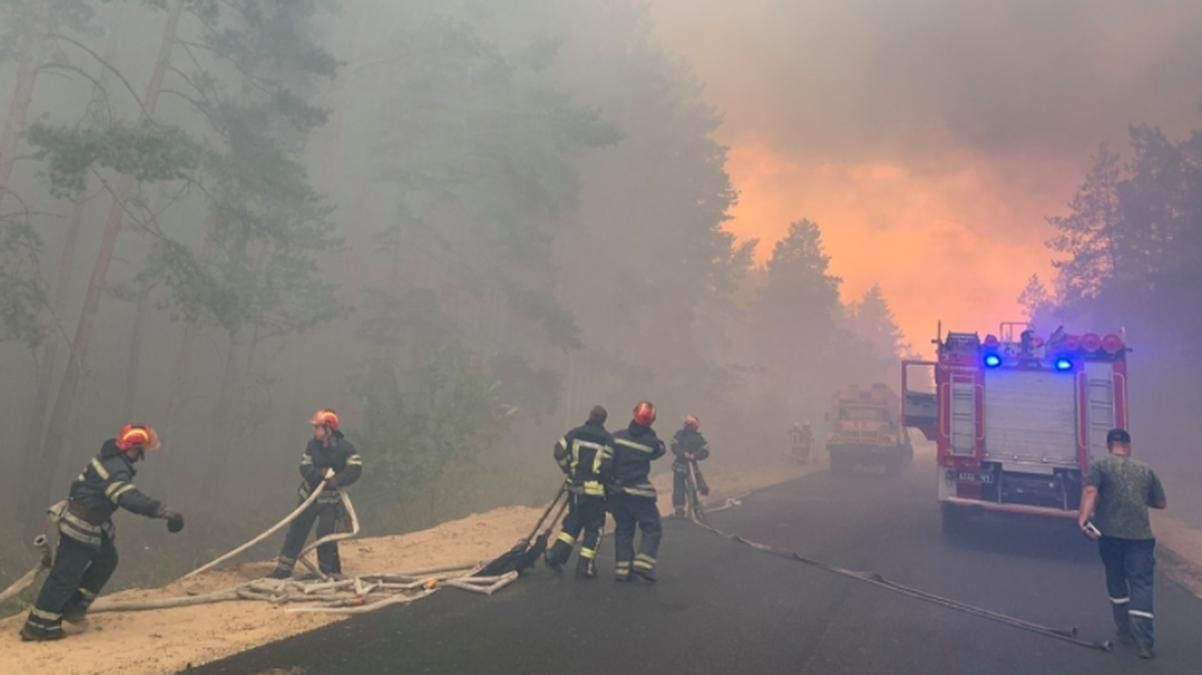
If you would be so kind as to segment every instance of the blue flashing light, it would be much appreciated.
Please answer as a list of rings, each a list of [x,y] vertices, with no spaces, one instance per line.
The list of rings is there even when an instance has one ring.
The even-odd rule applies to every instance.
[[[987,368],[998,368],[1002,363],[1002,359],[998,354],[990,353],[985,355],[984,359],[984,363]]]
[[[1071,370],[1073,366],[1072,362],[1069,358],[1061,357],[1057,358],[1054,365],[1056,370],[1063,372]]]

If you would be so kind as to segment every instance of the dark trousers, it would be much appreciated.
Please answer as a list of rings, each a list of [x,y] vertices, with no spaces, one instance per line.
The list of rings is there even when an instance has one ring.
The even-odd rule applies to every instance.
[[[1153,609],[1154,555],[1155,539],[1137,540],[1116,538],[1103,536],[1099,542],[1099,553],[1105,567],[1106,584],[1112,606],[1115,623],[1119,634],[1130,634],[1139,646],[1151,649],[1154,643]]]
[[[655,499],[624,494],[616,494],[609,497],[608,504],[615,521],[615,544],[616,576],[620,578],[629,577],[632,567],[649,571],[655,568],[656,558],[662,535],[662,524]],[[637,556],[634,544],[636,528],[642,531],[642,535]]]
[[[71,615],[82,615],[112,576],[118,564],[118,553],[108,535],[101,535],[101,544],[99,548],[82,543],[63,534],[60,538],[52,568],[36,599],[35,605],[27,621],[27,626],[35,631],[48,634],[61,632],[61,621],[64,613]]]
[[[581,544],[581,559],[590,561],[597,557],[597,542],[601,537],[601,528],[605,526],[605,498],[593,495],[573,495],[567,496],[567,513],[564,517],[564,523],[548,557],[554,562],[563,565],[572,554],[572,549],[578,537]]]
[[[680,511],[684,509],[688,498],[688,465],[682,464],[673,464],[673,486],[672,503],[675,510]]]
[[[317,539],[333,534],[342,511],[341,503],[324,503],[318,502],[307,509],[290,525],[280,555],[277,560],[278,568],[291,571],[295,565],[315,520],[317,521],[316,534]],[[323,574],[342,574],[337,541],[317,546],[318,567]]]

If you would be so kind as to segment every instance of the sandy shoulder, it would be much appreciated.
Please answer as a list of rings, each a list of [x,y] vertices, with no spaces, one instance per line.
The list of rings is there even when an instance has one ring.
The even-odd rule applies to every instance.
[[[267,603],[238,601],[156,611],[99,613],[91,616],[85,631],[67,625],[68,639],[51,643],[22,643],[16,635],[25,614],[0,621],[0,673],[51,673],[69,675],[116,672],[132,675],[171,673],[342,620],[332,615],[289,614]],[[542,510],[529,507],[504,507],[441,524],[434,528],[402,535],[358,539],[341,545],[344,569],[348,575],[403,571],[490,560],[526,535]],[[732,468],[703,465],[713,492],[707,502],[714,505],[746,492],[817,471],[819,467],[784,464]],[[196,594],[227,588],[264,575],[271,569],[272,562],[254,562],[204,574],[186,582],[176,582],[162,588],[127,590],[107,596],[117,600],[157,598]],[[655,481],[661,493],[661,509],[670,513],[671,473],[658,475]]]

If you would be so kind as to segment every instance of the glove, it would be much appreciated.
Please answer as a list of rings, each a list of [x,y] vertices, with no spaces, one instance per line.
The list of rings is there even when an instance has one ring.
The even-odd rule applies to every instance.
[[[164,510],[162,515],[167,522],[167,528],[170,533],[179,533],[184,527],[184,518],[182,514],[171,510]]]

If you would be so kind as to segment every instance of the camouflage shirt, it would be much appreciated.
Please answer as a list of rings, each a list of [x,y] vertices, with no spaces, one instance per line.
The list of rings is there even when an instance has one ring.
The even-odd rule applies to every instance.
[[[1090,464],[1086,480],[1087,485],[1097,487],[1098,493],[1093,522],[1105,536],[1127,539],[1144,540],[1154,538],[1150,524],[1148,506],[1164,502],[1165,496],[1163,486],[1153,470],[1142,462],[1124,456],[1108,455],[1094,461]]]

